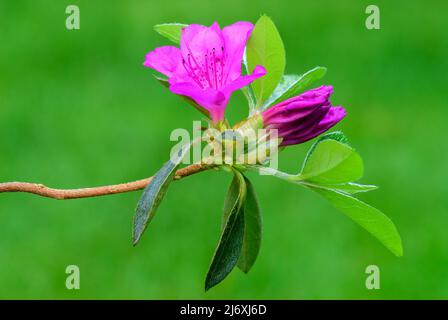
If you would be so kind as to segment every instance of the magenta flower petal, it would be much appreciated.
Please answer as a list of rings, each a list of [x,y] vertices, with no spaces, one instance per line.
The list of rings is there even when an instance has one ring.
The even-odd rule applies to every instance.
[[[224,28],[223,28],[222,32],[224,39],[227,55],[228,53],[228,62],[225,68],[226,70],[226,76],[232,80],[238,78],[241,74],[241,68],[244,51],[246,43],[249,38],[254,27],[252,23],[241,21],[233,24]]]
[[[208,112],[212,120],[216,122],[223,118],[227,100],[226,96],[220,91],[212,89],[204,91],[198,87],[194,84],[190,83],[177,83],[170,86],[170,91],[176,94],[190,97],[192,99],[201,106],[203,106]]]
[[[321,131],[321,133],[326,131],[335,125],[340,121],[346,116],[346,110],[341,106],[337,106],[335,107],[331,107],[327,114],[326,115],[319,123],[316,129],[317,131]]]
[[[181,95],[188,96],[208,111],[214,123],[221,121],[224,117],[224,112],[233,91],[240,89],[266,73],[263,67],[257,66],[251,75],[241,76],[241,66],[245,45],[254,26],[248,22],[238,22],[221,30],[216,22],[209,27],[193,24],[183,29],[181,39],[180,50],[174,47],[161,47],[147,54],[144,65],[165,74],[169,79],[171,92]]]
[[[164,46],[155,49],[147,54],[144,62],[144,66],[154,69],[168,77],[172,77],[180,72],[179,68],[179,62],[182,58],[181,52],[178,47],[170,46]],[[184,71],[184,75],[186,74]]]
[[[181,52],[184,59],[188,61],[188,57],[193,68],[205,68],[208,64],[212,63],[212,55],[214,54],[216,59],[222,59],[222,49],[224,46],[224,42],[220,28],[215,22],[211,27],[207,27],[199,25],[193,24],[183,29],[181,38],[180,47]]]
[[[279,135],[286,138],[289,137],[299,137],[307,134],[313,131],[317,124],[324,119],[330,108],[330,106],[323,106],[318,108],[310,114],[302,118],[289,123],[284,123],[271,126],[279,129]]]
[[[346,116],[346,111],[341,107],[332,107],[329,99],[333,91],[332,86],[321,86],[284,101],[266,110],[262,113],[263,121],[265,126],[278,129],[278,133],[282,140],[281,145],[288,145],[302,143],[307,141],[323,133],[335,125]]]
[[[288,132],[283,135],[284,139],[281,145],[299,144],[307,141],[321,134],[327,130],[319,130],[318,125],[329,111],[329,107],[325,108],[327,109],[315,111],[320,115],[313,118],[315,119],[307,119],[300,129],[299,127],[295,130]]]
[[[302,143],[312,139],[315,137],[320,135],[330,129],[345,117],[346,113],[345,109],[340,106],[336,107],[332,107],[328,112],[324,118],[311,130],[300,135],[298,135],[290,139],[286,139],[282,141],[282,145],[290,145]]]
[[[232,92],[242,88],[253,82],[255,80],[265,75],[267,70],[263,67],[258,65],[254,69],[252,73],[253,74],[238,77],[236,80],[231,82],[223,89],[226,94],[230,95]]]
[[[218,23],[215,21],[210,27],[210,29],[214,30],[216,32],[221,35],[222,30],[221,29]]]
[[[282,102],[270,108],[263,113],[263,116],[266,122],[277,123],[291,123],[296,120],[301,119],[312,113],[318,108],[324,105],[328,104],[328,100],[333,91],[332,86],[321,86],[321,87],[307,91],[298,96],[293,97]]]

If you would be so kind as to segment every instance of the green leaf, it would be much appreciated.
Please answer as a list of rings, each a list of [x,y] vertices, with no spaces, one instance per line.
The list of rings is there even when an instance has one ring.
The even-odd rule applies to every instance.
[[[360,192],[365,192],[377,189],[377,187],[372,185],[363,185],[351,182],[362,176],[363,167],[361,158],[358,154],[354,155],[355,151],[348,143],[347,137],[341,131],[335,131],[321,136],[312,146],[308,152],[304,162],[302,172],[298,174],[291,174],[280,171],[276,169],[260,165],[252,165],[246,166],[246,169],[257,172],[261,175],[271,175],[280,179],[297,184],[302,184],[330,189],[334,189],[348,194],[352,194]],[[327,148],[327,144],[335,145],[337,148]],[[356,160],[354,167],[350,167],[354,158]],[[342,149],[342,154],[337,151]],[[328,143],[323,143],[326,141],[333,141]],[[316,148],[318,152],[314,154]],[[337,179],[333,179],[336,175]]]
[[[396,256],[402,256],[403,254],[402,244],[400,236],[395,226],[391,220],[379,210],[351,196],[335,191],[319,188],[312,187],[310,188],[323,196],[334,205],[337,209],[341,211],[358,224],[365,229],[375,237]]]
[[[240,192],[240,181],[239,177],[235,174],[234,173],[233,178],[231,184],[229,187],[224,204],[222,220],[222,230],[225,228],[228,218],[234,207],[236,202],[238,201],[238,199]]]
[[[312,147],[312,151],[307,158],[304,164],[302,171],[296,180],[304,180],[320,184],[337,184],[355,181],[362,177],[363,173],[363,163],[361,158],[357,152],[350,146],[330,138],[318,142],[315,146]]]
[[[325,76],[327,68],[318,66],[302,75],[284,75],[272,94],[263,106],[263,109],[276,104],[282,101],[286,100],[299,94],[312,84]]]
[[[180,95],[179,97],[195,108],[200,112],[205,115],[205,116],[210,117],[209,112],[201,106],[194,101],[194,100],[189,97]],[[159,83],[161,83],[164,87],[169,88],[170,85],[167,79],[165,78],[154,75],[153,75]]]
[[[307,153],[306,157],[305,158],[304,163],[306,163],[311,155],[314,151],[318,144],[321,142],[329,139],[337,141],[347,145],[350,146],[349,142],[348,144],[348,139],[342,131],[336,131],[328,133],[327,133],[317,139],[317,140],[311,147]]]
[[[146,187],[138,203],[134,219],[133,232],[133,244],[136,245],[140,239],[147,226],[154,217],[157,209],[166,193],[169,185],[174,178],[176,170],[182,160],[185,153],[189,148],[189,145],[179,150],[177,157],[174,157],[164,164],[162,168],[158,171],[151,181]]]
[[[248,103],[249,109],[249,116],[253,115],[256,110],[256,99],[253,90],[251,86],[246,86],[242,88],[241,89]],[[247,61],[246,49],[243,56],[242,68],[242,72],[245,76],[249,74],[248,70]]]
[[[185,24],[175,23],[167,23],[165,24],[160,24],[153,26],[154,30],[171,41],[177,44],[181,43],[180,42],[182,31],[183,28],[189,26]]]
[[[335,132],[331,132],[324,135],[319,138],[318,141],[319,142],[330,139],[333,140],[337,141],[344,144],[349,145],[348,140],[348,139],[344,134],[343,132],[339,131],[333,131]]]
[[[219,242],[214,254],[205,282],[205,289],[206,291],[219,283],[230,273],[237,263],[240,255],[243,242],[244,232],[244,220],[243,205],[246,194],[246,187],[244,177],[238,171],[234,170],[237,181],[238,188],[232,188],[233,181],[227,197],[230,198],[225,206],[229,212],[228,214],[224,213],[227,217]],[[235,192],[239,192],[236,196]],[[230,200],[234,198],[234,202]]]
[[[257,106],[261,106],[264,101],[269,97],[276,87],[283,75],[286,63],[284,46],[281,38],[274,24],[270,18],[262,15],[255,25],[250,38],[247,44],[246,50],[248,69],[251,73],[258,64],[266,68],[267,74],[253,82],[252,86],[257,102]]]
[[[329,189],[337,191],[348,194],[354,194],[364,192],[372,191],[378,189],[378,187],[374,185],[366,185],[350,182],[349,183],[341,184],[322,184],[318,185],[318,187],[322,187],[326,189]]]
[[[261,211],[255,191],[251,182],[245,177],[245,180],[247,188],[247,192],[244,207],[244,235],[242,247],[238,262],[238,266],[243,272],[248,273],[255,262],[259,252],[261,244],[262,232],[262,224]]]
[[[294,175],[290,174],[271,168],[259,165],[251,165],[246,167],[246,169],[256,172],[261,175],[268,175],[296,184],[302,184],[307,186],[316,187],[322,187],[322,188],[334,190],[349,194],[353,194],[362,192],[366,192],[378,189],[378,187],[374,185],[365,185],[352,182],[336,184],[317,184],[305,181],[299,180],[300,175]]]
[[[297,182],[292,180],[298,180],[298,175],[289,174],[276,169],[272,168],[268,166],[258,165],[246,165],[245,168],[251,171],[258,173],[259,175],[268,176],[273,176],[289,182],[295,182],[293,183]]]

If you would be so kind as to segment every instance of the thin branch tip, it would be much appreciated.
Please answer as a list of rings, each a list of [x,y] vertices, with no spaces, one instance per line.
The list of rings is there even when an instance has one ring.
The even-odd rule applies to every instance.
[[[0,183],[0,193],[15,192],[20,192],[29,193],[49,198],[60,200],[84,198],[109,195],[135,191],[143,189],[151,182],[152,177],[147,178],[130,182],[106,186],[72,189],[57,189],[48,187],[40,183],[18,182],[10,182]],[[207,170],[214,166],[209,165],[197,164],[193,164],[176,171],[175,176],[176,180]]]

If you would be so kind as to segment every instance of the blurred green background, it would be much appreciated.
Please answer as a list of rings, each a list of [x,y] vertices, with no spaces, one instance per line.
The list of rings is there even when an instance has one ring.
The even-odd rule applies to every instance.
[[[232,177],[224,172],[205,172],[173,184],[139,246],[131,246],[132,217],[141,192],[87,199],[58,201],[27,194],[0,194],[0,298],[41,298],[45,299],[116,298],[160,299],[169,298],[217,299],[221,298],[308,299],[448,298],[448,175],[446,138],[448,111],[446,94],[448,41],[447,24],[448,5],[446,1],[373,1],[381,9],[381,30],[367,30],[365,8],[371,1],[171,1],[12,1],[0,0],[0,180],[40,182],[52,187],[71,188],[110,184],[139,179],[153,174],[168,158],[171,145],[169,135],[173,128],[185,127],[191,130],[192,121],[200,118],[199,113],[157,83],[142,63],[147,52],[168,42],[151,30],[154,24],[169,22],[210,24],[215,20],[224,26],[238,20],[255,21],[264,12],[274,20],[283,38],[287,53],[287,72],[302,73],[317,65],[327,66],[328,72],[324,82],[335,86],[333,102],[345,106],[349,115],[337,127],[345,132],[364,159],[366,172],[362,182],[380,185],[380,189],[360,197],[385,212],[396,224],[402,236],[405,254],[403,258],[395,258],[371,236],[311,191],[268,177],[251,176],[260,197],[264,220],[264,235],[260,257],[248,276],[236,270],[222,283],[205,294],[203,289],[205,275],[219,235],[223,198]],[[286,171],[297,172],[310,143],[289,148],[281,154],[280,165]],[[81,30],[68,31],[65,27],[65,7],[77,3],[81,12]],[[65,288],[65,269],[71,263],[81,268],[81,290],[70,291]],[[242,118],[248,113],[242,93],[235,93],[227,112],[232,122]],[[370,291],[365,288],[365,268],[371,264],[379,265],[381,272],[381,289]]]

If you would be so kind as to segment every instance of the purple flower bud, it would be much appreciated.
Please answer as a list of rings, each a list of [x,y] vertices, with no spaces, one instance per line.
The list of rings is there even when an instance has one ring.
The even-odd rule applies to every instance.
[[[333,86],[321,86],[284,101],[266,110],[262,113],[263,121],[265,127],[278,129],[278,136],[282,138],[281,146],[303,143],[325,132],[338,123],[346,115],[346,111],[340,106],[333,107],[329,100],[333,90]]]

